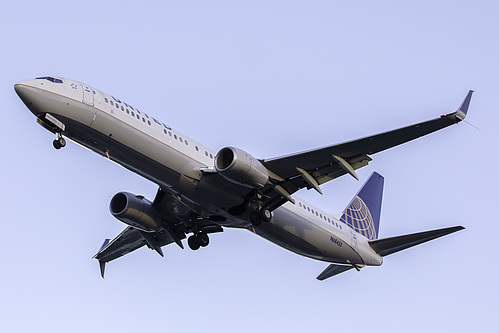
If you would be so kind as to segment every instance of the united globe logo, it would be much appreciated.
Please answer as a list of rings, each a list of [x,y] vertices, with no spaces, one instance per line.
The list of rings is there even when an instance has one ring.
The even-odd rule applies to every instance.
[[[373,218],[366,204],[360,197],[356,196],[344,212],[340,220],[345,223],[357,232],[361,234],[370,240],[376,239],[377,236]]]

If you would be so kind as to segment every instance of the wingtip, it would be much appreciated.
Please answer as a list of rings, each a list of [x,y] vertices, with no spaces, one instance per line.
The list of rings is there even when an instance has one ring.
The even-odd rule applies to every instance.
[[[457,111],[456,112],[456,116],[461,120],[463,120],[466,116],[468,112],[468,111],[472,96],[474,92],[473,90],[469,90],[468,93]]]
[[[105,276],[104,275],[105,271],[105,267],[106,263],[105,261],[100,261],[99,259],[99,263],[101,276],[104,280]]]

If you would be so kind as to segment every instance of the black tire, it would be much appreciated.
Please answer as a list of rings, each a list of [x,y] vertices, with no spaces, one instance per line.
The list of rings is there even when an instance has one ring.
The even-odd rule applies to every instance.
[[[198,250],[200,247],[200,245],[197,240],[195,236],[190,236],[188,239],[188,244],[192,251],[193,250]]]
[[[259,216],[258,212],[254,211],[250,213],[250,222],[251,222],[253,226],[257,226],[261,225],[262,221]]]
[[[197,243],[202,247],[206,247],[209,243],[209,237],[206,233],[202,232],[195,236]]]
[[[53,147],[58,150],[62,147],[60,144],[59,140],[57,139],[56,138],[53,142]]]
[[[258,213],[260,219],[264,222],[270,222],[272,218],[272,214],[268,208],[264,207]]]

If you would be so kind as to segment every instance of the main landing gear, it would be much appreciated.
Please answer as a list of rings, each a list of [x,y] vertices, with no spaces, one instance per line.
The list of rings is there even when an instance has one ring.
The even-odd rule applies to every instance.
[[[264,206],[255,210],[250,213],[250,220],[253,225],[254,226],[258,226],[262,224],[262,222],[270,222],[272,218],[272,214],[270,210],[266,207]]]
[[[197,250],[201,247],[206,247],[209,243],[209,236],[205,232],[201,232],[196,234],[189,237],[188,239],[188,243],[189,247],[193,250]]]
[[[58,150],[59,149],[66,146],[66,140],[62,137],[61,133],[59,133],[57,138],[53,141],[53,144],[54,148]]]

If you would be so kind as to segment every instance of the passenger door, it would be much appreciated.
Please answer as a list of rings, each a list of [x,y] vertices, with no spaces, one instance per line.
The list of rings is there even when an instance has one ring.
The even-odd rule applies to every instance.
[[[83,91],[83,102],[88,105],[93,106],[94,104],[94,95],[92,90],[89,86],[82,83],[80,83],[82,87]]]

